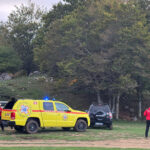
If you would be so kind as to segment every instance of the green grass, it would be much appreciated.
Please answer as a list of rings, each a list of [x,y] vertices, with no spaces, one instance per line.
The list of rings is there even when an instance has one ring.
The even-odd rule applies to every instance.
[[[41,130],[36,134],[32,134],[19,133],[14,130],[6,129],[4,132],[0,131],[1,137],[0,135],[0,140],[27,140],[34,139],[53,140],[58,140],[77,141],[93,141],[106,140],[125,139],[142,138],[144,137],[145,127],[145,123],[143,122],[133,122],[119,121],[115,121],[113,124],[114,128],[113,130],[98,128],[90,129],[90,128],[85,132],[76,132],[72,130],[70,131],[64,131],[60,128],[50,128],[42,130]]]
[[[42,98],[44,94],[47,94],[48,92],[46,85],[46,82],[42,80],[43,81],[39,80],[38,81],[38,77],[20,77],[18,78],[10,80],[2,81],[1,80],[0,87],[1,88],[5,88],[4,95],[8,94],[9,96],[13,96],[12,95],[17,97],[24,98],[36,98],[34,99]],[[2,94],[3,96],[3,93],[1,93]]]
[[[147,149],[143,149],[131,148],[133,149],[127,148],[128,149],[120,148],[93,148],[89,147],[91,148],[77,147],[22,147],[21,149],[24,150],[80,150],[78,149],[83,150],[145,150]],[[12,150],[12,148],[10,147],[0,147],[0,150]],[[20,147],[13,147],[13,149],[17,150],[21,150],[20,149]]]

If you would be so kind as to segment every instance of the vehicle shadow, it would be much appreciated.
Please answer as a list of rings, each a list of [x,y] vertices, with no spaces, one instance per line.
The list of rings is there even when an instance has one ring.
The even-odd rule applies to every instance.
[[[36,132],[41,134],[42,132],[42,134],[53,133],[51,132],[56,133],[54,132],[65,133],[66,132],[71,133],[76,132],[72,129],[71,129],[68,131],[66,131],[61,128],[40,128],[38,132]],[[19,134],[25,134],[30,135],[32,134],[28,134],[24,131],[22,132],[20,131],[21,132],[14,130],[16,129],[5,128],[5,130],[4,131],[0,131],[0,134],[5,135],[11,135],[16,134],[14,135]],[[34,133],[33,135],[35,135]]]
[[[87,129],[91,129],[98,130],[96,129],[101,130],[111,130],[107,127],[103,126],[99,127],[90,127]]]
[[[72,129],[71,129],[68,131],[64,130],[61,128],[44,128],[46,129],[41,129],[37,132],[39,133],[43,133],[52,132],[57,132],[61,133],[62,131],[62,133],[67,132],[76,132]]]

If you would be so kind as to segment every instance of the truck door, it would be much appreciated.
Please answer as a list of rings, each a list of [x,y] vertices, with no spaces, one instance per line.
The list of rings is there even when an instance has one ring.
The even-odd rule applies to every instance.
[[[71,112],[71,108],[70,108],[66,105],[62,103],[56,102],[55,103],[57,114],[57,126],[62,127],[73,127],[74,125],[74,115],[76,115]]]
[[[57,123],[57,115],[55,111],[54,112],[54,107],[53,102],[44,101],[43,103],[42,101],[42,106],[43,110],[42,108],[43,112],[42,110],[42,116],[44,127],[56,127]]]

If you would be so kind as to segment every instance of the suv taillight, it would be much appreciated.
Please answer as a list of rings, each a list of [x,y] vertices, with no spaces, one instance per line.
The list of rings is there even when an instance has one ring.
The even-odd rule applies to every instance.
[[[112,113],[110,112],[108,113],[107,114],[107,118],[113,119],[112,118]]]
[[[11,112],[11,120],[15,120],[15,112]]]
[[[112,119],[112,114],[113,113],[109,112],[109,118]]]

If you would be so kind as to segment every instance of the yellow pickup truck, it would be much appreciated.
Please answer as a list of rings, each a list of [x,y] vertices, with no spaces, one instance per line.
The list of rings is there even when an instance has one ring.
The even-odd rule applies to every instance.
[[[85,131],[88,126],[90,125],[90,121],[89,116],[86,112],[78,111],[71,108],[63,102],[50,100],[43,100],[17,99],[19,100],[12,99],[7,103],[3,109],[1,119],[2,117],[2,122],[5,126],[9,126],[13,127],[18,131],[25,131],[30,134],[36,133],[38,131],[39,127],[43,128],[48,127],[62,127],[63,130],[70,130],[70,128],[74,128],[75,131],[81,132]]]

